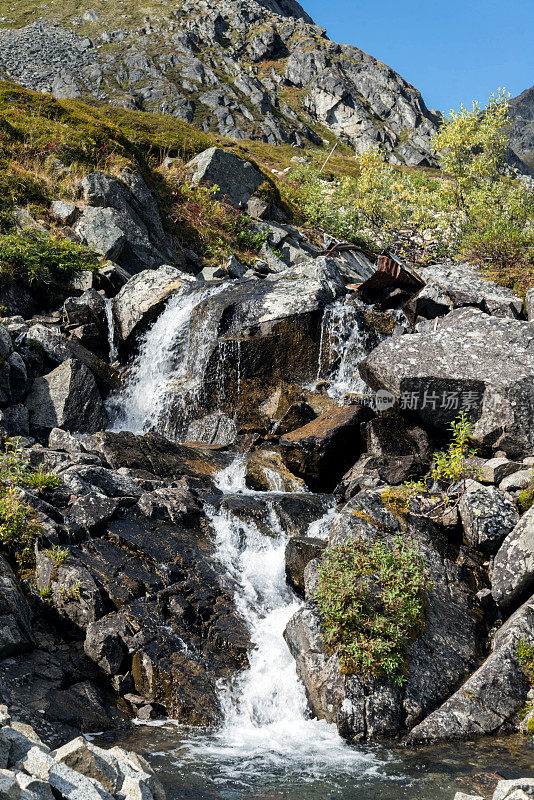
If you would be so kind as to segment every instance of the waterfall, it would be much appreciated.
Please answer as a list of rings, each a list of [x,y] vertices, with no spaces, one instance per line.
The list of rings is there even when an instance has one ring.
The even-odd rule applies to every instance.
[[[114,318],[113,317],[113,302],[111,298],[105,298],[105,315],[107,324],[109,355],[109,363],[112,364],[118,359],[118,352],[116,342]]]
[[[203,316],[193,335],[191,321],[194,309],[206,299],[220,292],[226,287],[222,285],[192,289],[185,287],[170,299],[164,310],[144,335],[140,343],[139,351],[129,373],[126,386],[109,400],[110,416],[113,421],[112,430],[128,430],[140,434],[156,429],[172,438],[182,433],[186,424],[191,418],[198,403],[211,346],[215,337],[209,314]]]
[[[358,373],[358,365],[368,351],[368,336],[361,326],[359,314],[364,304],[353,302],[347,303],[345,299],[340,299],[326,307],[322,321],[317,375],[315,386],[322,380],[329,382],[327,390],[328,395],[337,402],[343,404],[348,395],[361,394],[366,390],[366,385]],[[323,363],[335,365],[325,371]]]
[[[228,587],[233,591],[236,608],[248,626],[253,646],[249,668],[236,678],[221,685],[220,696],[224,714],[224,725],[207,741],[190,743],[189,759],[212,757],[218,761],[220,769],[235,770],[234,759],[239,761],[243,775],[258,768],[253,762],[257,759],[274,769],[294,768],[295,762],[321,772],[333,764],[338,770],[345,765],[353,769],[357,764],[370,769],[375,762],[374,756],[351,749],[340,737],[335,726],[312,718],[308,710],[304,688],[298,678],[294,660],[283,638],[284,627],[303,603],[287,584],[285,577],[285,548],[290,536],[284,531],[276,510],[276,497],[246,489],[244,482],[244,459],[240,457],[218,475],[218,488],[257,496],[266,506],[265,516],[271,535],[262,533],[253,521],[242,519],[226,509],[205,508],[215,539],[215,558],[223,567]],[[334,512],[330,507],[323,517],[310,525],[310,533],[324,535]]]

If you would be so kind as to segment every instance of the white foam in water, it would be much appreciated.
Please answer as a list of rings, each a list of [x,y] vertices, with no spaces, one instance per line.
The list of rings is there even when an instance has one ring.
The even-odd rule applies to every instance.
[[[352,302],[348,304],[344,298],[336,301],[325,309],[322,322],[320,348],[316,384],[321,380],[327,380],[330,384],[327,390],[328,395],[338,402],[343,404],[347,395],[364,393],[366,385],[359,375],[358,365],[366,354],[366,333],[360,329],[358,322],[358,306]],[[329,363],[335,360],[336,364],[333,369],[323,375],[323,362],[327,351]]]
[[[118,354],[116,343],[115,327],[113,315],[113,302],[111,298],[104,298],[105,306],[105,312],[108,334],[109,356],[109,363],[112,364],[117,360]]]
[[[158,429],[170,435],[166,410],[176,403],[182,403],[185,418],[187,410],[192,411],[201,385],[212,339],[208,315],[204,316],[200,329],[196,330],[194,348],[191,341],[191,317],[194,309],[204,300],[223,290],[224,284],[191,291],[188,287],[171,298],[163,312],[145,334],[141,342],[138,355],[132,367],[126,387],[110,400],[110,410],[113,421],[112,430],[129,430],[139,435],[153,429]],[[190,370],[190,353],[194,358],[194,368]]]
[[[250,655],[250,667],[232,682],[222,686],[220,696],[224,714],[224,724],[213,736],[190,741],[188,758],[212,759],[217,763],[222,780],[255,778],[265,770],[298,771],[298,780],[313,780],[330,769],[355,771],[360,775],[373,773],[383,763],[374,755],[348,746],[340,737],[335,726],[312,718],[308,710],[304,688],[297,676],[295,662],[283,638],[283,632],[289,620],[302,604],[285,581],[285,548],[289,537],[283,530],[275,510],[275,501],[267,500],[270,535],[262,534],[252,521],[244,521],[225,509],[216,510],[208,506],[206,511],[215,535],[216,550],[214,556],[223,566],[238,611],[248,625],[254,649]],[[245,485],[239,476],[244,476],[242,460],[238,459],[219,475],[219,486],[235,490]],[[313,535],[321,534],[334,513],[330,510],[312,526]],[[269,494],[256,493],[264,499]]]

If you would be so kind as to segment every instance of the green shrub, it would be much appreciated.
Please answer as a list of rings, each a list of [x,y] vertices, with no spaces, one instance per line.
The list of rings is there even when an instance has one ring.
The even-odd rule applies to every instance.
[[[18,448],[15,440],[7,444],[6,451],[0,458],[0,548],[9,560],[16,563],[23,571],[31,570],[35,562],[35,543],[41,531],[35,512],[21,497],[18,487],[51,488],[58,486],[61,482],[58,476],[46,471],[41,467],[36,471],[30,468],[22,459],[22,450]]]
[[[327,549],[319,568],[319,582],[315,597],[320,611],[325,645],[328,651],[337,653],[342,672],[386,679],[402,685],[408,666],[408,646],[424,630],[425,610],[424,590],[429,587],[427,570],[418,545],[410,539],[395,537],[390,540],[372,543],[356,540]]]
[[[528,486],[521,491],[519,495],[519,505],[523,512],[527,511],[531,508],[534,503],[534,475]]]
[[[389,487],[381,493],[382,500],[391,511],[400,516],[405,516],[409,513],[411,501],[418,495],[429,493],[429,487],[436,483],[448,493],[453,488],[456,495],[464,488],[457,485],[464,482],[468,478],[477,478],[477,468],[469,464],[467,460],[476,455],[476,449],[471,447],[471,438],[473,426],[468,420],[464,412],[460,412],[457,418],[451,422],[449,428],[452,434],[451,441],[447,449],[436,453],[429,474],[419,481],[408,481],[396,487]],[[438,495],[435,501],[439,506],[443,505],[443,499]]]
[[[0,485],[4,487],[19,486],[27,488],[32,488],[40,490],[57,487],[61,485],[61,479],[54,473],[47,470],[41,465],[35,470],[30,467],[23,459],[23,453],[22,449],[18,447],[16,438],[7,442],[5,451],[0,457]]]
[[[35,558],[34,547],[41,529],[36,519],[34,510],[23,502],[17,492],[16,488],[7,488],[0,496],[0,545],[8,559],[17,563],[20,568],[25,569],[33,567]]]
[[[88,250],[77,243],[67,239],[57,239],[44,235],[26,233],[26,234],[10,234],[0,235],[0,278],[4,280],[22,279],[32,283],[39,283],[55,278],[64,277],[80,270],[95,270],[98,265],[97,257]]]
[[[534,685],[534,645],[528,643],[521,639],[517,645],[516,654],[520,665],[528,677],[531,684]]]
[[[391,250],[412,263],[424,262],[437,257],[451,257],[476,263],[493,279],[524,293],[534,282],[534,196],[518,181],[504,174],[504,157],[507,143],[508,101],[503,92],[492,98],[483,111],[474,103],[472,110],[453,111],[434,138],[432,144],[441,161],[444,172],[439,178],[399,168],[387,163],[379,148],[372,148],[357,159],[357,176],[326,180],[317,167],[303,166],[292,171],[287,184],[289,195],[307,221],[321,230],[376,251]]]

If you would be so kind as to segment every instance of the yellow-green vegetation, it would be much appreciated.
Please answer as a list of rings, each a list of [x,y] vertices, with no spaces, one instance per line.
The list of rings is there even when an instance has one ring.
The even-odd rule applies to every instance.
[[[81,598],[81,585],[79,581],[76,581],[73,585],[66,587],[61,588],[60,592],[60,596],[62,601],[79,601]]]
[[[5,212],[15,205],[34,204],[44,211],[51,200],[59,196],[72,198],[76,196],[78,179],[91,170],[100,169],[114,173],[126,167],[142,171],[148,179],[157,180],[152,170],[167,155],[189,158],[213,144],[213,140],[173,117],[94,105],[90,106],[75,100],[60,100],[0,81],[0,210]]]
[[[433,463],[427,476],[419,481],[408,481],[396,487],[390,487],[381,493],[382,500],[396,515],[405,516],[409,513],[411,502],[419,495],[428,494],[431,487],[435,487],[439,490],[445,491],[446,495],[452,490],[458,493],[460,486],[464,484],[466,479],[476,477],[478,469],[469,464],[469,459],[475,456],[477,451],[471,444],[473,425],[467,418],[465,412],[460,412],[457,418],[450,423],[451,441],[447,449],[439,452],[434,455]],[[436,503],[442,504],[441,496],[437,495]]]
[[[55,544],[53,547],[45,551],[45,555],[52,559],[56,564],[60,565],[64,563],[68,560],[70,554],[68,549]]]
[[[59,477],[43,469],[33,470],[23,461],[21,450],[15,445],[8,442],[5,453],[0,457],[0,548],[8,559],[17,564],[20,569],[27,570],[33,567],[35,559],[34,546],[41,530],[34,511],[21,497],[19,486],[36,489],[53,488],[60,484]]]
[[[516,653],[520,665],[525,673],[528,677],[531,684],[534,685],[534,645],[522,640],[520,640],[517,646]]]
[[[54,279],[61,279],[79,270],[96,270],[98,263],[97,256],[79,244],[68,239],[60,239],[29,231],[22,234],[0,234],[0,281],[9,281],[21,279],[31,284],[37,284]]]
[[[525,512],[531,508],[534,504],[534,473],[527,487],[522,490],[519,495],[519,504],[521,509]]]
[[[310,222],[328,232],[377,249],[392,249],[411,262],[421,262],[437,256],[451,256],[478,264],[494,279],[519,291],[525,291],[534,280],[534,198],[521,183],[503,173],[507,138],[508,110],[507,96],[501,92],[492,97],[483,111],[475,103],[471,109],[452,113],[433,139],[433,146],[440,158],[445,173],[439,179],[424,173],[401,170],[387,163],[383,154],[377,149],[367,151],[357,161],[358,175],[326,182],[318,169],[308,165],[294,171],[288,182],[289,195]]]
[[[218,187],[191,187],[185,180],[177,181],[174,186],[173,196],[174,202],[171,212],[181,239],[189,243],[199,254],[203,255],[207,263],[212,262],[216,264],[233,253],[244,263],[251,262],[268,236],[252,231],[250,218],[227,204],[216,199],[214,195]]]
[[[406,537],[393,537],[387,540],[374,541],[352,540],[344,544],[327,549],[319,569],[319,581],[315,596],[320,611],[325,645],[328,651],[337,653],[341,670],[344,674],[359,674],[365,677],[384,678],[400,685],[404,682],[408,664],[408,645],[423,632],[425,621],[425,590],[429,588],[428,571],[418,544]]]

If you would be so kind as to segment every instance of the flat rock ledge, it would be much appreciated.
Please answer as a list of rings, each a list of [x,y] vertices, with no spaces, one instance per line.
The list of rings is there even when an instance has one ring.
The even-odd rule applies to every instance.
[[[165,800],[165,793],[148,762],[142,757],[116,746],[106,750],[95,745],[83,737],[79,737],[53,751],[47,747],[30,726],[11,720],[6,705],[1,705],[0,710],[0,797],[16,800],[134,800]]]

